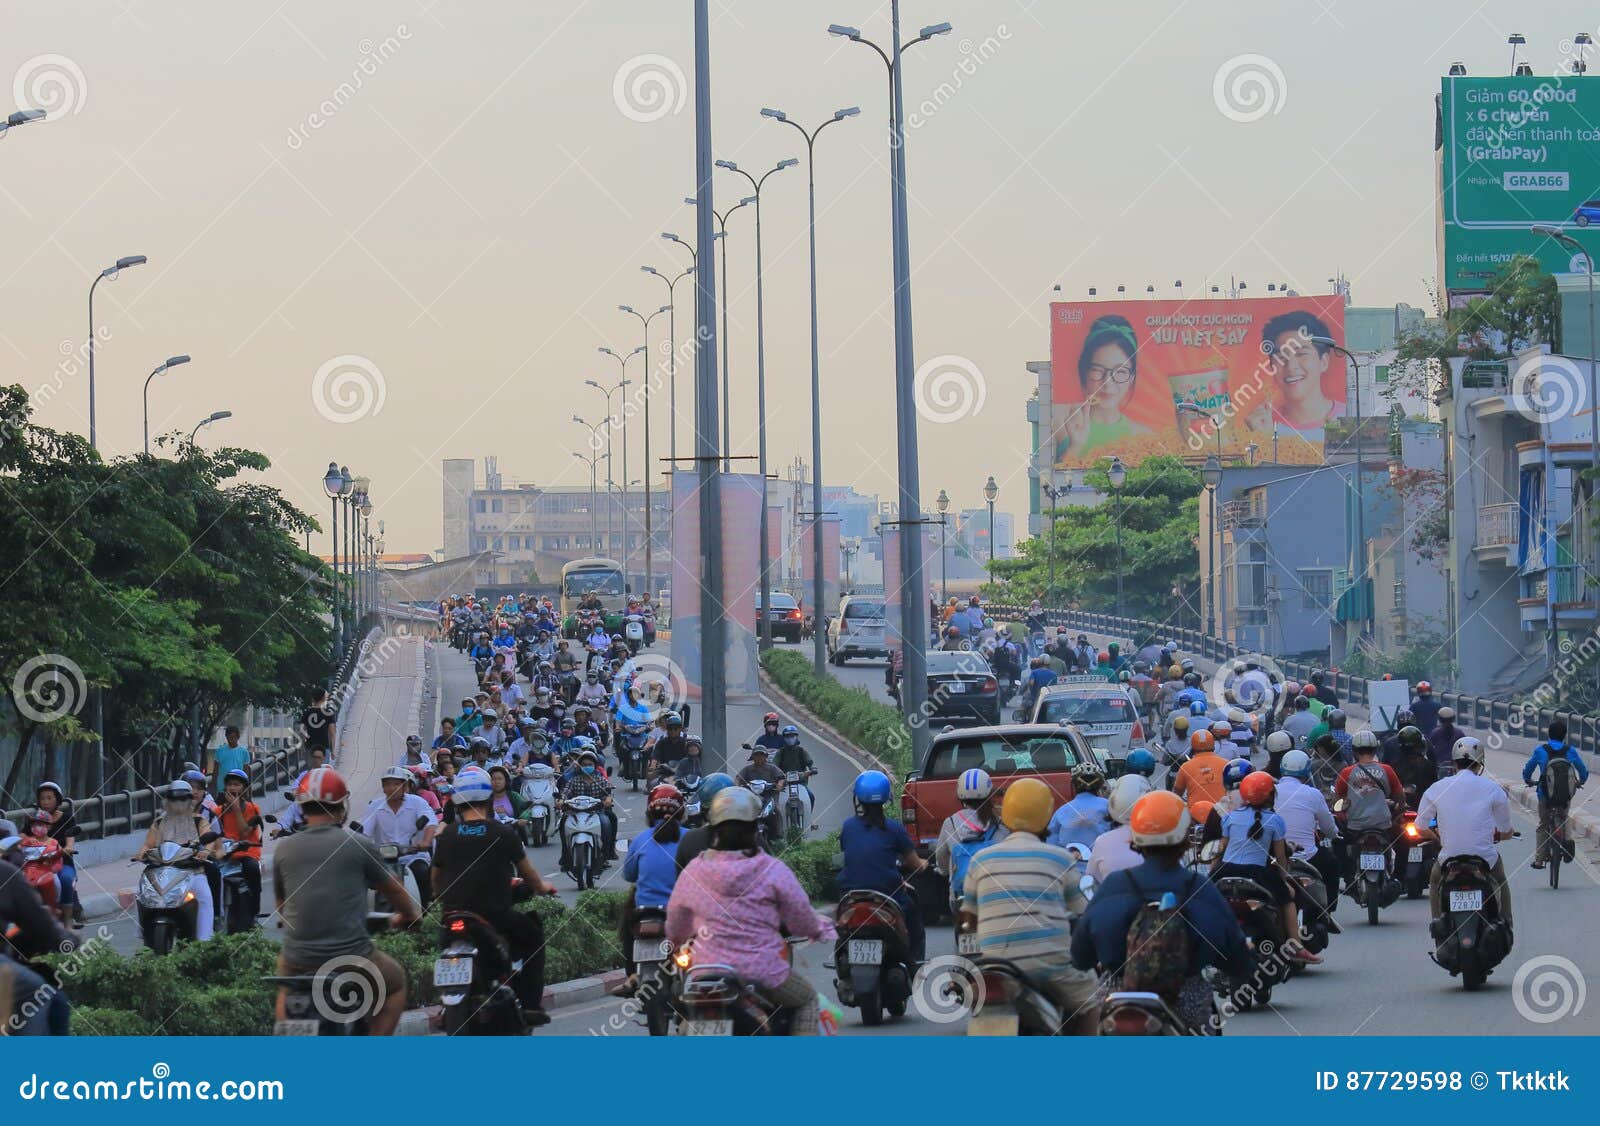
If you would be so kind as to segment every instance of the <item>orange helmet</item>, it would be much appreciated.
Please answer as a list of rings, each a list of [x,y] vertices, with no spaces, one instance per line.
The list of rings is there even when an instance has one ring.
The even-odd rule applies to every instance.
[[[1208,730],[1202,729],[1192,733],[1190,737],[1191,753],[1214,752],[1215,742],[1213,734]]]
[[[1249,806],[1265,806],[1271,802],[1275,791],[1275,781],[1271,775],[1264,771],[1256,771],[1246,776],[1241,782],[1239,791],[1241,799]]]
[[[1129,816],[1129,825],[1132,841],[1135,846],[1156,846],[1182,844],[1186,838],[1191,821],[1190,811],[1182,798],[1168,791],[1154,791],[1143,796],[1135,803]]]
[[[1200,800],[1193,803],[1190,810],[1194,824],[1203,826],[1211,817],[1214,807],[1214,803],[1206,800]]]
[[[300,804],[311,803],[329,806],[343,806],[349,796],[348,787],[340,775],[331,767],[321,767],[305,772],[295,790],[295,800]]]

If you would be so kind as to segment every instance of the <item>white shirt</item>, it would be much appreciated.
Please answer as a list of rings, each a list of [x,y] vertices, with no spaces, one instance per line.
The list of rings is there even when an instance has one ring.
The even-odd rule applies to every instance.
[[[416,828],[418,817],[425,817],[430,825],[435,821],[432,808],[418,795],[408,793],[403,798],[398,810],[391,809],[386,798],[380,796],[372,801],[362,819],[364,836],[379,845],[391,844],[404,848],[409,847],[422,831]]]
[[[1492,865],[1500,858],[1494,839],[1495,832],[1509,833],[1512,827],[1506,790],[1498,783],[1472,771],[1464,771],[1435,782],[1423,795],[1418,805],[1417,825],[1425,825],[1437,817],[1441,861],[1460,855],[1476,855]]]
[[[526,694],[519,684],[514,681],[507,684],[502,684],[500,690],[502,703],[509,709],[521,705],[526,699]]]
[[[1087,864],[1087,872],[1098,884],[1113,872],[1138,866],[1143,863],[1143,856],[1131,848],[1131,828],[1124,824],[1100,835],[1094,843]]]
[[[1316,836],[1319,829],[1324,837],[1330,840],[1338,836],[1338,826],[1321,792],[1295,778],[1287,776],[1279,780],[1275,810],[1285,822],[1287,842],[1301,846],[1300,856],[1309,861],[1317,852]]]

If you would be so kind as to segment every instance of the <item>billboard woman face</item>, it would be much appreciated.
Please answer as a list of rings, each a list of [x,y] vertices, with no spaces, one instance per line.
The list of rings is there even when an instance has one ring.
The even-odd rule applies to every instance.
[[[1115,339],[1100,344],[1089,353],[1081,374],[1085,400],[1094,404],[1093,412],[1096,416],[1109,418],[1120,415],[1133,390],[1135,371],[1131,350]]]

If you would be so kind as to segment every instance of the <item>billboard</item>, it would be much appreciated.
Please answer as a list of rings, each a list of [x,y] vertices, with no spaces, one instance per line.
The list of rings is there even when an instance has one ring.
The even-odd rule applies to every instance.
[[[723,603],[726,626],[724,675],[728,698],[734,702],[751,702],[759,696],[756,638],[754,633],[756,593],[759,587],[759,540],[747,532],[758,524],[764,481],[755,475],[722,474],[717,477],[721,490],[722,518]],[[702,680],[701,645],[702,604],[698,593],[703,564],[699,516],[698,473],[680,470],[671,474],[674,519],[672,523],[672,571],[673,623],[670,647],[671,679],[683,682],[688,699],[700,700]],[[648,663],[655,655],[646,653],[638,660]]]
[[[1311,340],[1320,336],[1344,344],[1343,299],[1340,295],[1228,299],[1062,302],[1051,305],[1052,408],[1050,415],[1055,464],[1064,468],[1086,468],[1114,455],[1134,464],[1152,455],[1200,456],[1217,451],[1241,455],[1254,442],[1264,458],[1276,439],[1277,461],[1298,464],[1321,464],[1325,423],[1346,413],[1348,370],[1343,355]]]
[[[1584,272],[1583,256],[1529,230],[1534,223],[1557,226],[1600,258],[1600,241],[1589,229],[1600,220],[1600,87],[1571,74],[1541,77],[1444,77],[1439,111],[1442,168],[1440,205],[1443,223],[1443,288],[1448,291],[1484,290],[1488,278],[1518,253],[1537,256],[1546,272]]]

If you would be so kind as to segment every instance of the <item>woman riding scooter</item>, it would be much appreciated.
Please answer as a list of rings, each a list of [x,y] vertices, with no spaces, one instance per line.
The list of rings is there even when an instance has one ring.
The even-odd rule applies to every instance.
[[[840,894],[865,889],[892,896],[902,909],[908,933],[912,962],[919,964],[925,960],[926,934],[916,896],[909,890],[908,879],[928,866],[926,861],[917,856],[909,835],[899,821],[885,816],[884,807],[891,797],[892,785],[887,775],[874,769],[859,775],[852,789],[857,812],[842,824],[840,842],[845,860],[837,881]]]

